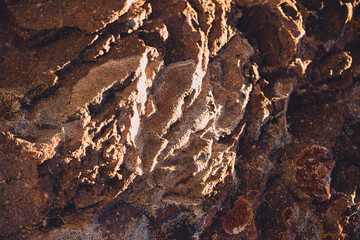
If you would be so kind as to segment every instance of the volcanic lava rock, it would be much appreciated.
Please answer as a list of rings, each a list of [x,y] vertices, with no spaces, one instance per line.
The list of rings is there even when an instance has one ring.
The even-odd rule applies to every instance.
[[[358,1],[332,0],[327,1],[289,0],[173,0],[33,1],[1,0],[0,8],[0,239],[241,239],[359,239],[360,159],[360,50],[360,10]]]

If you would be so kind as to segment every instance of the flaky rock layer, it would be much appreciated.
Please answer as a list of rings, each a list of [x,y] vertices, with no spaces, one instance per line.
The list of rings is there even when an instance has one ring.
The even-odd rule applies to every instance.
[[[0,6],[0,161],[0,239],[281,239],[359,239],[360,167],[360,85],[359,81],[360,69],[360,12],[357,1],[330,0],[326,1],[286,0],[269,1],[249,0],[180,0],[28,1],[2,0]]]

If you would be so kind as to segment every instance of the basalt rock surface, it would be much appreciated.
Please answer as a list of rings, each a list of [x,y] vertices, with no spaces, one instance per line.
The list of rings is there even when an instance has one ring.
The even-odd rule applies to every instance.
[[[202,239],[206,240],[241,239],[360,239],[360,12],[359,1],[339,0],[125,0],[82,1],[78,0],[26,1],[0,0],[0,239]]]

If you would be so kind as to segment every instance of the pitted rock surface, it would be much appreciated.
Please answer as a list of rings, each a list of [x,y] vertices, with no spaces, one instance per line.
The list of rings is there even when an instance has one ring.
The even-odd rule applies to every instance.
[[[358,1],[332,0],[325,1],[287,0],[180,0],[26,1],[1,0],[0,8],[0,239],[212,239],[360,239],[360,71],[360,10]]]

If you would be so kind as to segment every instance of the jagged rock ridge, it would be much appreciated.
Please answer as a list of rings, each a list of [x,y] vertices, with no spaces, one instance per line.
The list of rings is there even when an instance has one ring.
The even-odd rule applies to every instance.
[[[6,239],[354,239],[359,238],[360,154],[359,126],[360,86],[359,44],[360,14],[357,1],[324,1],[192,0],[78,1],[15,1],[5,0],[0,2],[2,13],[0,27],[0,65],[3,70],[0,74],[0,192],[0,237]]]

